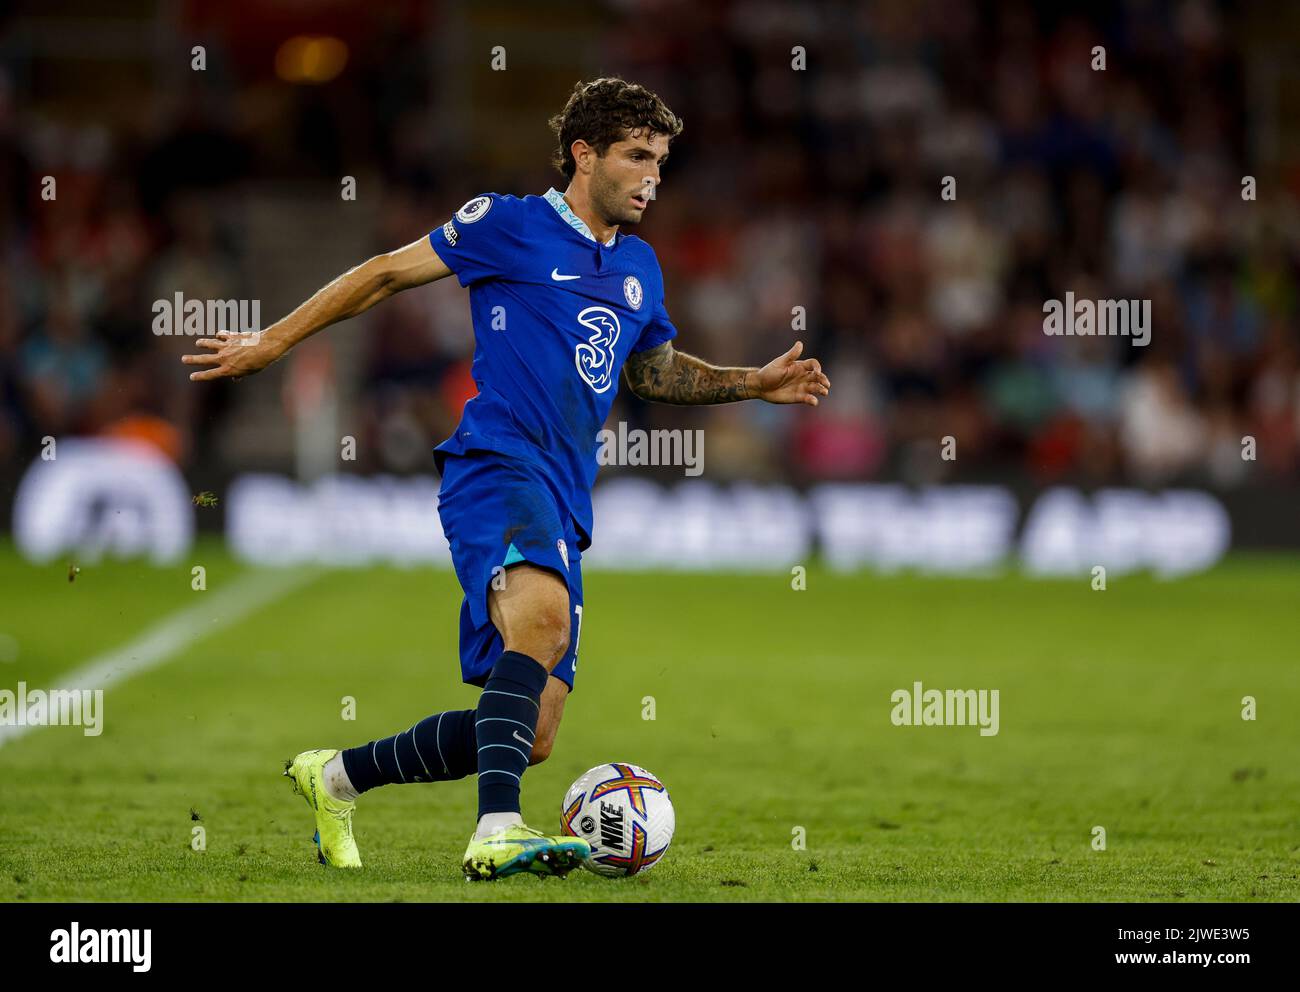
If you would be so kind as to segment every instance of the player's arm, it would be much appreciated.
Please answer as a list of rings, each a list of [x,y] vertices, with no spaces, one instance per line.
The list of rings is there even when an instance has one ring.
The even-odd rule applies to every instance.
[[[258,372],[281,357],[301,341],[332,324],[358,315],[398,292],[446,277],[452,272],[435,252],[426,237],[403,248],[374,257],[344,273],[322,288],[287,316],[262,331],[237,334],[221,332],[215,337],[196,340],[196,347],[206,350],[182,356],[182,363],[209,367],[190,374],[190,380],[238,378]]]
[[[643,399],[680,405],[717,404],[749,399],[761,399],[774,403],[805,403],[816,407],[820,396],[828,396],[830,384],[817,359],[799,359],[803,346],[799,341],[786,353],[761,368],[730,368],[713,366],[698,358],[674,349],[670,341],[630,356],[623,367],[630,389]]]

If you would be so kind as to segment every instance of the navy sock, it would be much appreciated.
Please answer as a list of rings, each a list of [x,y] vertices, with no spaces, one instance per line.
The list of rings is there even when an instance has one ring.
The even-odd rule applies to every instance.
[[[540,700],[549,675],[545,667],[530,657],[518,652],[505,652],[496,663],[480,697],[476,721],[478,772],[479,815],[497,812],[519,812],[521,777],[529,762],[540,708]]]
[[[385,784],[457,780],[475,772],[478,766],[474,724],[475,710],[445,712],[428,717],[410,729],[394,736],[342,751],[344,768],[358,794]]]

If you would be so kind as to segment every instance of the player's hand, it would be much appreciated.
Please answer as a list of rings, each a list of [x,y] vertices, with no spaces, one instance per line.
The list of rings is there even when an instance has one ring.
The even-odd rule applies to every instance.
[[[239,332],[218,331],[215,337],[197,339],[194,346],[205,350],[201,353],[183,355],[181,361],[186,364],[208,366],[203,370],[192,372],[189,378],[193,381],[227,378],[238,379],[262,370],[285,353],[284,347],[275,341],[267,339],[264,332]]]
[[[828,395],[830,386],[829,378],[822,372],[821,363],[815,359],[799,360],[803,347],[802,342],[798,340],[789,351],[761,368],[750,373],[749,387],[753,397],[780,404],[801,403],[817,406],[820,397]]]

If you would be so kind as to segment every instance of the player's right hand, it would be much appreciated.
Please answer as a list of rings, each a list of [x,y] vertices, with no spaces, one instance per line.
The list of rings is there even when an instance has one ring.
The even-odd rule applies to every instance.
[[[282,345],[266,337],[264,332],[238,332],[218,331],[215,337],[197,339],[194,346],[205,350],[201,353],[183,355],[181,359],[184,364],[211,366],[200,371],[191,372],[189,378],[193,381],[227,378],[238,379],[260,371],[283,355],[285,350]]]

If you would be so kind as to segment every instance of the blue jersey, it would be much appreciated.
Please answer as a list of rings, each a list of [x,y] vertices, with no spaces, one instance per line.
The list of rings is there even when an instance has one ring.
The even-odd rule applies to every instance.
[[[465,406],[458,428],[436,451],[458,455],[478,450],[502,453],[539,467],[555,488],[556,497],[573,518],[587,547],[592,530],[591,490],[597,471],[598,438],[618,389],[619,373],[629,354],[657,346],[677,335],[665,309],[662,274],[652,248],[638,237],[617,233],[608,243],[600,244],[553,188],[543,196],[516,197],[491,193],[474,197],[429,236],[432,248],[469,291],[476,348],[471,372],[479,392]]]

